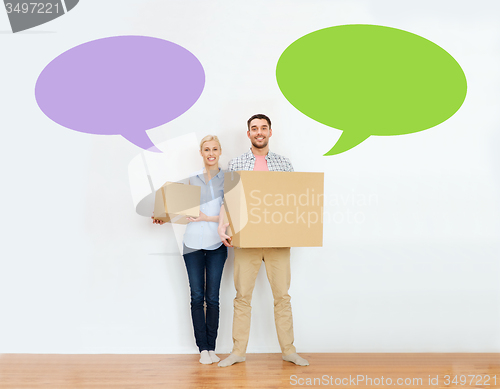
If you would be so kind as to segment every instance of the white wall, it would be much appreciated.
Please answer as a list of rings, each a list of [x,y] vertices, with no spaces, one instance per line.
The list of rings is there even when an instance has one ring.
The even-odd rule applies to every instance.
[[[250,115],[263,111],[273,119],[272,151],[289,156],[298,171],[325,171],[325,191],[333,221],[324,225],[324,248],[292,249],[292,299],[296,345],[299,352],[500,352],[500,261],[499,153],[500,28],[497,21],[500,5],[497,1],[341,1],[303,0],[238,2],[234,1],[84,0],[69,15],[24,33],[10,34],[7,15],[0,11],[1,70],[0,77],[2,193],[0,295],[0,353],[196,353],[189,311],[189,291],[185,269],[170,226],[153,226],[150,220],[135,213],[129,183],[128,164],[142,151],[119,136],[100,136],[73,132],[54,123],[39,110],[34,98],[34,84],[41,70],[57,55],[83,42],[114,35],[136,34],[163,38],[184,46],[199,58],[207,73],[205,90],[196,104],[179,119],[147,132],[156,143],[194,132],[199,137],[216,132],[222,140],[225,161],[246,151],[245,122]],[[461,65],[468,79],[468,95],[462,108],[450,120],[430,130],[402,136],[373,137],[348,152],[333,157],[323,157],[341,134],[302,115],[285,100],[275,83],[275,65],[281,53],[293,40],[320,28],[349,23],[371,23],[399,28],[421,35],[445,48]],[[274,329],[271,291],[262,266],[255,289],[249,352],[280,352]],[[236,292],[232,283],[233,255],[225,267],[221,290],[221,320],[217,351],[226,353],[231,350],[232,300]]]

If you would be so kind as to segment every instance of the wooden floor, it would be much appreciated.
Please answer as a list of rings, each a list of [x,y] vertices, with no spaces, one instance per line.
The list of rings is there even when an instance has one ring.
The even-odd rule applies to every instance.
[[[302,354],[312,364],[307,367],[301,367],[282,361],[280,354],[248,354],[246,362],[220,369],[216,364],[208,365],[199,364],[197,355],[54,355],[6,354],[0,355],[0,389],[45,388],[57,389],[90,388],[170,388],[241,388],[352,387],[365,388],[369,387],[440,388],[446,387],[468,388],[472,387],[491,388],[500,388],[500,354]]]

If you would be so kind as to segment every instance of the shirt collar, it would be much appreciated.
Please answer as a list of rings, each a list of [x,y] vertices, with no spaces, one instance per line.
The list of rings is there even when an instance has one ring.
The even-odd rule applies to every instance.
[[[204,181],[204,168],[203,168],[197,172],[196,173],[196,174],[200,179]],[[222,169],[219,166],[219,173],[215,175],[212,179],[215,177],[222,178],[224,173]]]
[[[194,176],[198,176],[199,178],[203,178],[202,177],[204,173],[203,174],[203,169],[199,169],[201,170],[195,172],[193,175]]]
[[[255,155],[253,153],[251,147],[247,153],[246,152],[247,157],[251,159],[255,159]],[[274,155],[274,153],[273,153],[269,150],[267,155],[265,157],[266,160],[273,157]]]
[[[246,157],[250,159],[254,159],[255,157],[252,152],[251,147],[246,154],[245,152]]]

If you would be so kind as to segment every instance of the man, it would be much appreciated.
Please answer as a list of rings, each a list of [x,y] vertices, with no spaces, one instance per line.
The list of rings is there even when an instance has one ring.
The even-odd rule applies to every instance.
[[[288,292],[290,285],[290,247],[286,248],[235,248],[234,280],[237,293],[234,303],[233,336],[234,347],[231,355],[219,363],[219,367],[226,367],[245,360],[246,350],[250,331],[251,309],[251,300],[256,278],[262,261],[264,261],[274,300],[274,314],[277,333],[282,353],[282,359],[303,366],[309,365],[308,361],[297,354],[293,342],[293,323],[290,300]],[[294,171],[289,159],[269,151],[268,139],[272,136],[271,121],[267,116],[262,114],[252,115],[247,124],[248,129],[247,135],[252,145],[248,152],[229,161],[228,171],[246,170],[267,171]],[[227,224],[223,224],[222,215],[219,220],[218,232],[224,244],[231,247],[229,243],[230,238],[226,233]]]

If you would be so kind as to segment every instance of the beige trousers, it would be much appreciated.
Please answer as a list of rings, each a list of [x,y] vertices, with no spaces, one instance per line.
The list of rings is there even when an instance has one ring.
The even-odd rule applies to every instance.
[[[235,248],[234,280],[237,293],[234,302],[233,335],[234,346],[232,353],[241,356],[245,356],[249,337],[251,317],[251,301],[257,275],[263,260],[264,261],[267,275],[272,290],[274,301],[274,312],[275,322],[278,339],[283,355],[288,355],[296,352],[293,342],[293,323],[289,292],[291,278],[290,263],[290,248],[259,248],[241,249]]]

